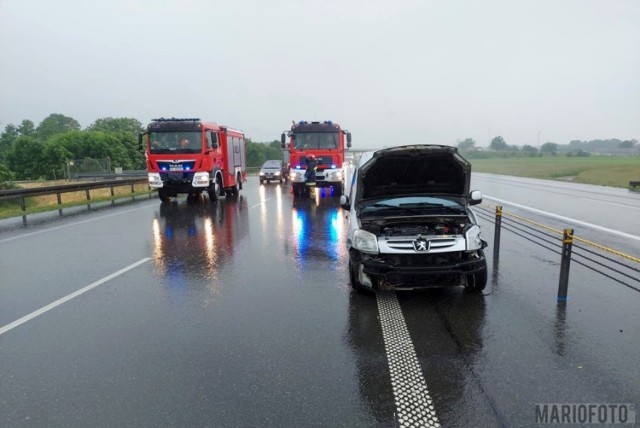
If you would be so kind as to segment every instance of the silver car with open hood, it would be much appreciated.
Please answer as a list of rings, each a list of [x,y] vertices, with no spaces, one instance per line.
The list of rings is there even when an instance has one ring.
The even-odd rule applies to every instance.
[[[471,164],[459,154],[455,147],[436,145],[408,145],[364,153],[359,160],[351,180],[350,189],[340,199],[342,208],[349,211],[349,223],[347,240],[350,280],[355,289],[392,290],[406,290],[447,286],[465,286],[470,289],[484,290],[487,280],[487,265],[483,250],[488,245],[480,236],[480,229],[475,215],[469,207],[482,202],[482,194],[479,190],[470,191]]]

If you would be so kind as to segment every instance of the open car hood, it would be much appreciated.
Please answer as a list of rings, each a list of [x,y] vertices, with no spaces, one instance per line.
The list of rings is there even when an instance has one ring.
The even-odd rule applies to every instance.
[[[375,151],[368,161],[360,167],[358,182],[358,193],[357,197],[359,201],[403,195],[445,195],[462,197],[466,200],[469,194],[471,173],[471,164],[459,154],[455,147],[438,145],[409,145]]]

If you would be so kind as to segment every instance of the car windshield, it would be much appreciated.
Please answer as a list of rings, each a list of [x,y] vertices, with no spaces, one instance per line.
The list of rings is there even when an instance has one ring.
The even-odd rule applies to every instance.
[[[281,167],[281,161],[275,160],[268,160],[263,164],[262,168],[275,169],[280,169]]]
[[[401,214],[429,215],[434,214],[449,213],[465,213],[465,208],[458,203],[452,200],[439,197],[415,196],[409,196],[405,197],[392,198],[370,201],[365,201],[361,206],[361,216],[392,215],[396,213]]]
[[[298,149],[332,149],[338,147],[338,138],[337,133],[295,133],[294,147]]]
[[[196,131],[176,131],[164,132],[150,132],[150,153],[155,154],[171,154],[178,153],[182,154],[195,153],[200,153],[202,150],[202,137],[200,132]]]

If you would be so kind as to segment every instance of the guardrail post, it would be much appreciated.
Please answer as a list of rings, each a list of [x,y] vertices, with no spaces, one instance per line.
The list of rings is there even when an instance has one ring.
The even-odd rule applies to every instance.
[[[574,229],[564,229],[561,263],[561,267],[558,294],[557,298],[559,302],[567,302],[568,286],[569,272],[573,240]]]
[[[111,196],[112,206],[115,206],[114,189],[114,188],[112,185],[110,188],[110,192]]]
[[[496,206],[496,212],[495,221],[494,234],[493,253],[493,257],[495,261],[499,258],[500,242],[501,225],[502,213],[502,206]]]
[[[61,197],[61,193],[59,192],[55,195],[57,195],[57,199],[58,205],[62,205]],[[62,209],[60,206],[59,211],[59,215],[62,216],[63,214]]]
[[[22,197],[21,200],[21,210],[24,212],[26,212],[26,202],[25,197]],[[27,223],[27,218],[25,213],[22,217],[23,225],[26,225]]]
[[[87,189],[85,190],[86,194],[87,201],[90,201],[90,191],[91,190]],[[90,203],[87,204],[87,205],[88,210],[89,209],[91,208]]]

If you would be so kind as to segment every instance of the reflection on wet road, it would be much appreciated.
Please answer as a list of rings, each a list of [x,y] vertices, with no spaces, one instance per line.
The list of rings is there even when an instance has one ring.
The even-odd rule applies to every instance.
[[[148,261],[0,336],[0,426],[389,426],[433,424],[436,419],[443,426],[533,426],[535,403],[563,402],[616,403],[636,401],[640,379],[636,369],[640,333],[637,295],[578,266],[571,269],[571,301],[563,308],[555,304],[559,262],[556,255],[504,234],[499,267],[487,250],[489,266],[494,266],[484,296],[455,288],[377,296],[353,292],[348,282],[345,236],[347,221],[336,197],[318,192],[311,198],[294,200],[285,184],[260,185],[253,176],[237,198],[165,204],[155,200],[67,218],[55,218],[27,228],[0,228],[0,327],[147,257]],[[492,224],[483,220],[483,235],[491,246]]]

